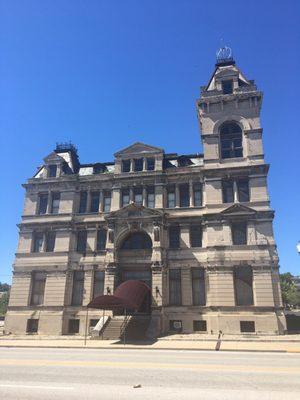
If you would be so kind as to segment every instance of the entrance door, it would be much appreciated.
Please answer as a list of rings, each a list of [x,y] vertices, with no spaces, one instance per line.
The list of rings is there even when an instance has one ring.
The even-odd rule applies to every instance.
[[[147,286],[151,289],[152,283],[152,276],[151,271],[147,270],[126,270],[122,272],[122,282],[129,280],[138,280],[142,281],[147,284]],[[138,312],[141,313],[146,314],[150,314],[151,312],[151,305],[152,301],[151,296],[151,290],[147,296]]]

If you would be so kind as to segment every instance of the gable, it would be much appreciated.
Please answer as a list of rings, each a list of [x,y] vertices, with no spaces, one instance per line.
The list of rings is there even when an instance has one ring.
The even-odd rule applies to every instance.
[[[237,216],[248,215],[252,215],[256,214],[256,210],[241,204],[234,204],[221,212],[221,214],[228,216]]]
[[[57,162],[61,162],[65,160],[55,152],[50,153],[48,156],[47,155],[44,159],[44,161],[47,165],[48,164],[52,162],[56,163]]]
[[[121,150],[114,154],[116,158],[117,157],[132,155],[136,155],[153,154],[162,153],[164,149],[157,147],[156,147],[142,143],[143,142],[137,142]]]
[[[130,204],[118,210],[112,212],[104,218],[108,219],[125,219],[138,218],[157,217],[161,217],[162,213],[156,210],[148,208],[143,206],[139,206],[134,203],[130,203]]]

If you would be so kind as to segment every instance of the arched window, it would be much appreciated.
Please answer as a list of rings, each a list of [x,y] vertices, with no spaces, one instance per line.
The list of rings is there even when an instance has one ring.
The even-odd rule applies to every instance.
[[[150,238],[146,233],[142,232],[134,232],[130,234],[129,234],[122,244],[120,249],[147,249],[151,249],[152,247],[152,242]]]
[[[242,136],[242,131],[238,124],[234,122],[226,122],[220,126],[220,131],[221,153],[221,158],[225,159],[230,158],[243,157]]]

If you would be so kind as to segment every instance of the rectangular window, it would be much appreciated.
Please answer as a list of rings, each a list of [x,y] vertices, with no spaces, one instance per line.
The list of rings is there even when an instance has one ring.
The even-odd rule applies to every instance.
[[[105,250],[106,247],[107,231],[106,229],[99,229],[97,233],[97,249],[98,251],[102,251]]]
[[[44,236],[42,232],[35,232],[33,235],[33,245],[32,250],[34,253],[38,253],[42,251],[43,249],[43,236]]]
[[[193,323],[193,330],[197,332],[197,331],[202,332],[207,332],[207,324],[205,320],[194,320]]]
[[[71,334],[78,334],[79,332],[79,324],[80,320],[78,319],[69,319],[68,333]]]
[[[42,215],[47,213],[48,199],[48,194],[44,193],[45,194],[40,194],[38,200],[38,210],[37,214]]]
[[[205,275],[204,268],[192,268],[192,285],[193,305],[196,306],[205,306],[206,302],[205,280]]]
[[[38,331],[39,319],[29,319],[28,318],[27,323],[26,333],[37,333]]]
[[[121,203],[122,207],[123,207],[129,204],[130,198],[130,194],[129,189],[123,189],[122,192]]]
[[[55,231],[50,231],[46,233],[46,237],[45,250],[47,252],[53,252],[55,247],[56,233]]]
[[[189,186],[188,184],[183,184],[179,186],[180,200],[180,207],[189,207],[190,203],[190,199]]]
[[[232,239],[233,245],[243,245],[247,244],[247,223],[245,222],[234,222],[236,223],[232,223],[231,227],[232,233]]]
[[[104,278],[105,276],[104,271],[95,271],[94,273],[93,292],[93,298],[104,294]]]
[[[173,186],[169,186],[167,189],[167,208],[175,208],[176,204],[175,199],[175,187]]]
[[[58,192],[52,192],[51,197],[51,213],[54,214],[58,214],[59,210],[60,197],[60,193]]]
[[[234,274],[234,283],[235,289],[236,305],[245,306],[249,305],[253,305],[253,277],[252,268],[248,266],[243,266],[239,267],[235,267]]]
[[[202,206],[202,187],[201,183],[196,183],[193,185],[194,201],[194,206],[197,207]]]
[[[240,329],[241,333],[255,333],[255,322],[253,321],[240,321]]]
[[[77,252],[84,253],[86,252],[87,238],[87,232],[86,230],[82,230],[77,232]]]
[[[80,195],[79,209],[78,212],[81,213],[86,213],[87,209],[87,199],[88,195],[87,191],[82,191],[81,190]]]
[[[150,208],[155,208],[155,190],[154,186],[149,186],[151,187],[147,187],[147,207]]]
[[[223,199],[223,203],[233,203],[234,201],[234,194],[233,181],[231,180],[223,180],[222,183],[222,189]]]
[[[135,159],[134,162],[134,171],[143,171],[143,159],[141,158],[139,159]]]
[[[239,202],[249,202],[250,198],[249,193],[249,183],[248,179],[240,179],[236,181],[237,185],[238,195]]]
[[[169,271],[169,305],[173,305],[178,306],[176,305],[181,305],[181,270],[179,269],[172,269],[170,270]]]
[[[226,80],[222,81],[222,88],[223,94],[232,94],[233,92],[233,81],[231,80]]]
[[[169,229],[169,248],[174,249],[180,248],[180,227],[178,226],[170,226]]]
[[[155,168],[155,159],[153,158],[147,158],[147,170],[154,170]]]
[[[134,201],[136,205],[142,205],[143,203],[143,192],[141,187],[137,187],[139,188],[134,188]]]
[[[130,172],[131,162],[130,160],[123,160],[122,163],[122,172]]]
[[[99,198],[100,194],[99,191],[93,191],[95,192],[91,192],[91,200],[90,211],[91,213],[95,213],[99,212]]]
[[[33,272],[32,275],[31,297],[31,301],[30,304],[33,305],[43,305],[44,301],[44,296],[46,280],[46,273],[42,272]]]
[[[201,225],[191,225],[190,228],[190,246],[193,247],[202,247],[202,229]]]
[[[57,165],[49,165],[48,168],[48,177],[56,177],[57,173]]]
[[[73,274],[73,280],[72,299],[72,303],[70,303],[74,306],[78,306],[82,305],[83,300],[84,284],[84,272],[82,271],[74,271]]]
[[[111,192],[109,191],[104,191],[103,196],[103,211],[106,212],[110,212],[111,206]]]

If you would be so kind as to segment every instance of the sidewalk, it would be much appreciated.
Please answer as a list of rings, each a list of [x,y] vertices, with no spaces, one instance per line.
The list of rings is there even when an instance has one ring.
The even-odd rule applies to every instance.
[[[217,336],[213,335],[202,335],[192,334],[190,335],[172,335],[159,338],[153,342],[131,342],[124,345],[122,342],[114,340],[95,340],[87,339],[85,346],[84,337],[76,336],[61,336],[57,337],[41,336],[0,336],[0,347],[16,347],[41,348],[45,347],[50,348],[79,348],[102,349],[125,349],[174,350],[210,350],[215,351],[217,344]],[[220,351],[246,351],[300,353],[300,335],[272,336],[258,336],[254,335],[250,337],[244,336],[227,335],[221,338]]]

